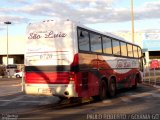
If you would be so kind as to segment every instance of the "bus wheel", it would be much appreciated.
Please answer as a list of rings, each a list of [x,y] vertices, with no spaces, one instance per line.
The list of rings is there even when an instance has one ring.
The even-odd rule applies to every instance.
[[[116,94],[116,81],[112,78],[110,79],[109,90],[109,97],[114,97]]]
[[[137,82],[139,79],[138,75],[137,77],[136,75],[135,82],[135,83],[132,87],[132,89],[136,89],[137,87]]]
[[[101,80],[100,82],[99,91],[99,95],[95,96],[93,96],[93,99],[97,101],[106,99],[107,97],[107,85],[105,81],[106,80]]]

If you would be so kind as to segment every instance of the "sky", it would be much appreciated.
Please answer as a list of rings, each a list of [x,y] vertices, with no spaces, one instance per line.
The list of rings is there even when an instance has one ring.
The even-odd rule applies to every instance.
[[[130,15],[131,7],[131,0],[0,0],[0,36],[6,36],[6,26],[3,22],[8,21],[13,23],[8,27],[9,35],[21,36],[25,36],[26,28],[29,23],[33,23],[45,20],[57,20],[61,19],[65,20],[67,19],[79,22],[91,28],[104,32],[128,31],[131,31],[131,13]],[[134,25],[135,31],[150,30],[160,30],[160,0],[133,0],[135,27]]]

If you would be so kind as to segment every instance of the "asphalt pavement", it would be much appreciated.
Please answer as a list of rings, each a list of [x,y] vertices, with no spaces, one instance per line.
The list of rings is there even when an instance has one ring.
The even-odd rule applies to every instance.
[[[138,89],[132,90],[134,89],[123,89],[119,90],[116,97],[111,99],[107,99],[102,101],[94,101],[84,100],[82,104],[60,105],[59,102],[59,98],[52,96],[36,96],[28,95],[24,94],[21,90],[21,79],[0,79],[0,118],[6,120],[12,119],[16,120],[17,119],[24,120],[28,119],[30,120],[34,120],[38,119],[45,120],[87,120],[104,119],[119,120],[118,118],[123,117],[123,120],[134,119],[140,119],[141,115],[144,118],[140,120],[149,120],[154,117],[154,120],[160,120],[160,89],[152,86],[142,85],[144,84],[138,85]]]

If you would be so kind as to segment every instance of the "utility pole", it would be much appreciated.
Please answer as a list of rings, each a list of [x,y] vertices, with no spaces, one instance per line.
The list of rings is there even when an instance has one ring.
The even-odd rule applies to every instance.
[[[132,42],[134,43],[135,42],[134,39],[134,15],[133,4],[133,0],[131,0],[131,13],[132,25]]]
[[[7,66],[8,64],[8,25],[12,23],[8,21],[3,23],[7,25]]]

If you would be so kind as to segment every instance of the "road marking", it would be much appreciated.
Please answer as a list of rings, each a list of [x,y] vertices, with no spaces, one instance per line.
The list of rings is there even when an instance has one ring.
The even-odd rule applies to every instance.
[[[2,87],[11,86],[12,87],[16,86],[20,86],[22,85],[18,83],[16,84],[0,84]]]
[[[112,100],[108,99],[107,100],[103,100],[102,102],[107,104],[112,103]]]
[[[2,104],[1,105],[1,106],[5,106],[11,103],[21,99],[25,96],[23,95],[21,96],[19,96],[13,99],[12,99],[9,101]]]
[[[14,101],[15,102],[28,102],[26,103],[32,102],[34,103],[39,102],[43,102],[41,101]],[[10,102],[11,101],[12,103],[13,100],[12,99],[10,100],[0,100],[2,102]]]
[[[50,101],[50,98],[42,101],[43,100],[39,101],[41,100],[20,100],[26,96],[27,95],[22,95],[24,96],[20,96],[13,99],[0,99],[0,102],[6,102],[1,104],[0,105],[1,106],[5,106],[11,103],[16,103],[14,104],[19,103],[37,103],[37,105],[41,105],[54,104],[55,102],[54,100],[54,103],[51,99]],[[32,99],[32,98],[31,97],[31,99]]]
[[[124,96],[120,96],[114,99],[109,99],[101,101],[105,104],[113,104],[119,102],[124,102],[128,103],[133,102],[133,99],[145,97],[151,96],[156,97],[160,97],[160,94],[157,93],[160,91],[160,89],[156,89],[158,90],[154,90],[147,92],[139,93],[135,93],[131,95],[132,94],[125,95],[124,93]],[[15,98],[8,100],[7,99],[5,100],[1,99],[3,100],[0,100],[1,102],[5,102],[6,103],[2,103],[0,106],[5,106],[11,103],[35,103],[43,105],[45,104],[49,104],[53,102],[54,101],[50,101],[50,99],[45,100],[41,101],[43,100],[21,100],[23,98],[28,95],[23,94],[19,96],[18,96]],[[6,95],[12,95],[16,93],[14,91],[13,93],[5,94]]]
[[[129,98],[127,97],[126,97],[120,97],[121,101],[129,103],[133,101]]]
[[[130,97],[135,98],[148,96],[152,94],[153,93],[148,93],[144,92],[146,93],[141,93],[133,95],[130,95]]]
[[[53,116],[49,117],[45,117],[41,116],[40,117],[34,116],[36,117],[29,117],[31,116],[24,118],[26,117],[18,117],[18,119],[27,120],[50,120],[54,119],[54,117]],[[58,117],[59,117],[59,116],[58,115]],[[55,118],[56,119],[56,116]]]
[[[3,94],[1,92],[0,97],[2,97],[11,95],[23,93],[21,91],[17,91],[15,92],[11,92]]]
[[[14,85],[10,85],[13,86],[23,86],[20,84],[12,84]]]
[[[159,99],[160,95],[160,94],[154,93],[151,95],[154,97],[158,97]]]
[[[113,99],[109,100],[111,99],[103,100],[102,103],[107,104],[113,104],[121,102],[125,102],[128,103],[133,102],[133,99],[141,98],[151,96],[156,97],[160,97],[160,94],[156,93],[159,92],[160,92],[160,89],[156,89],[158,90],[154,90],[147,92],[139,93],[135,93],[134,91],[134,94],[130,93],[128,94],[124,94],[122,93],[123,96],[118,96],[117,98]]]
[[[2,102],[7,102],[12,100],[0,100]]]

